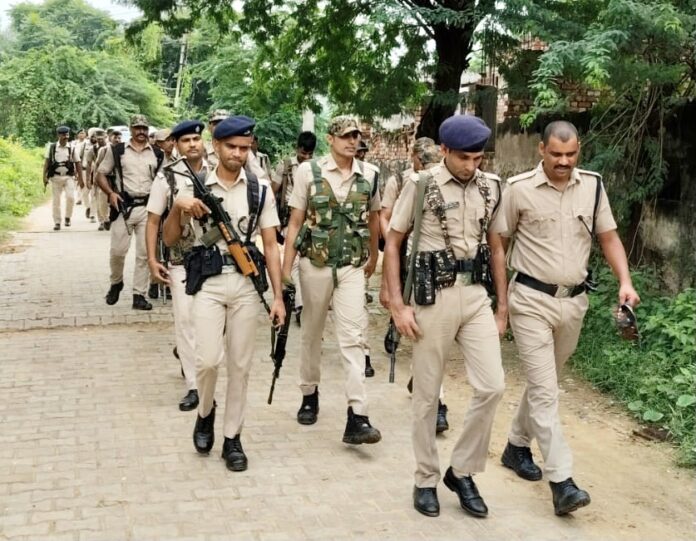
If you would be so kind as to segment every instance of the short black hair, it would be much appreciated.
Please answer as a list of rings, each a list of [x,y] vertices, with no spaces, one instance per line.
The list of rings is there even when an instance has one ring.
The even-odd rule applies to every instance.
[[[562,120],[558,120],[550,123],[544,129],[542,140],[546,146],[552,136],[558,138],[561,142],[566,142],[573,138],[579,139],[577,128],[570,122]]]
[[[316,148],[317,140],[316,136],[313,132],[309,131],[304,131],[299,134],[297,141],[297,147],[309,152],[313,152]]]

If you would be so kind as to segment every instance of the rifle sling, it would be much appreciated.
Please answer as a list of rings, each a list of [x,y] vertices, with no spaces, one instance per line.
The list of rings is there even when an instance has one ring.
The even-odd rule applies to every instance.
[[[424,209],[425,194],[427,182],[427,177],[421,173],[418,180],[417,188],[413,234],[412,246],[408,261],[408,271],[405,282],[403,293],[403,303],[409,304],[412,291],[415,268],[416,255],[420,236]]]

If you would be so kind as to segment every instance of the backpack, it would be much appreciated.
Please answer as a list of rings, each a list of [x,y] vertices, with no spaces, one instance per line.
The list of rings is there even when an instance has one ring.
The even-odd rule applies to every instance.
[[[50,143],[48,156],[49,162],[49,166],[47,176],[51,177],[56,175],[56,171],[58,167],[65,167],[67,170],[67,175],[72,176],[75,172],[74,164],[70,158],[74,150],[68,145],[68,162],[56,162],[55,158],[57,142]]]
[[[122,142],[112,147],[115,169],[118,174],[118,178],[121,182],[121,187],[123,190],[123,177],[121,159],[125,151],[125,143]],[[157,164],[154,172],[155,176],[159,172],[164,160],[164,152],[157,147],[150,146],[151,149],[155,155],[157,160]]]

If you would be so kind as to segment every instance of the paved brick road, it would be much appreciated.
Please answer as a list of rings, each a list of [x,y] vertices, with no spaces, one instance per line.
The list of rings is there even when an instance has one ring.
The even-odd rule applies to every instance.
[[[107,284],[108,234],[97,232],[78,215],[71,230],[52,233],[48,206],[33,214],[29,231],[18,234],[12,244],[18,250],[0,256],[0,539],[55,540],[204,539],[434,539],[483,540],[686,539],[693,537],[693,475],[672,468],[669,448],[632,441],[632,424],[603,398],[568,377],[565,382],[564,419],[576,456],[578,481],[592,493],[593,505],[564,520],[553,516],[548,485],[522,481],[498,464],[506,429],[521,391],[515,362],[507,363],[509,391],[499,408],[488,471],[476,479],[492,511],[489,519],[477,520],[461,513],[454,495],[440,485],[441,517],[433,519],[420,516],[411,506],[413,458],[411,453],[405,354],[398,367],[396,385],[386,383],[386,359],[379,351],[385,315],[373,304],[372,322],[377,376],[368,382],[373,423],[383,431],[383,443],[353,448],[340,443],[345,417],[341,373],[330,322],[327,326],[320,421],[307,428],[294,422],[299,400],[297,386],[297,327],[291,328],[290,348],[272,407],[265,404],[271,371],[267,327],[258,332],[258,356],[250,380],[248,417],[243,437],[251,468],[243,473],[227,472],[220,457],[220,440],[209,458],[196,455],[190,442],[195,413],[179,413],[176,403],[184,391],[178,365],[171,355],[172,339],[170,307],[160,307],[148,314],[132,312],[129,299],[109,308],[103,302]],[[446,384],[451,426],[458,426],[471,393],[464,380],[460,358],[450,362]],[[443,472],[456,435],[454,430],[439,439]],[[506,356],[513,358],[512,345],[505,344]],[[125,294],[132,274],[127,270]]]

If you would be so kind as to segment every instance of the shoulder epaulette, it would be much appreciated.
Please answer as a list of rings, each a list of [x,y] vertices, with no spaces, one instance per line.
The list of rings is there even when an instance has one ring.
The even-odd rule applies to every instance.
[[[589,175],[596,178],[599,178],[600,182],[602,180],[602,176],[600,173],[592,171],[580,169],[579,168],[577,169],[578,173],[583,174]]]
[[[536,173],[536,169],[532,169],[532,170],[516,175],[507,179],[507,183],[510,184],[522,180],[530,179],[534,177]]]
[[[502,182],[501,178],[497,175],[493,173],[482,171],[483,174],[486,179],[496,181],[494,182],[500,183]]]

